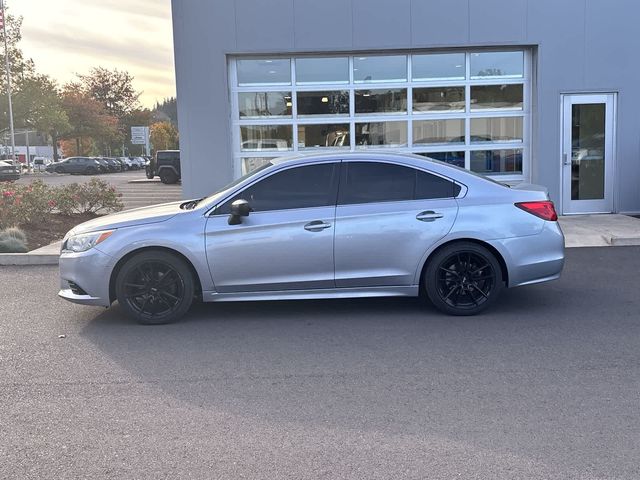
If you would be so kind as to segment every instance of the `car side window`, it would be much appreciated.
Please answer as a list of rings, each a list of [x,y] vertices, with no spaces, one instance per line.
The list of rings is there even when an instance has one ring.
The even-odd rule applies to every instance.
[[[450,198],[456,196],[461,188],[451,181],[414,168],[389,163],[369,162],[344,162],[338,202],[342,205],[415,200],[422,199]]]
[[[328,206],[335,205],[337,189],[337,163],[324,164],[294,167],[276,173],[248,187],[223,204],[215,213],[226,214],[230,213],[231,203],[238,199],[243,199],[248,201],[255,212],[282,210]]]

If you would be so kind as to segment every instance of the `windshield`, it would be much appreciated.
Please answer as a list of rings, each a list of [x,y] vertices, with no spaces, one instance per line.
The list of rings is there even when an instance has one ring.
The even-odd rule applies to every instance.
[[[232,189],[236,186],[255,175],[273,165],[273,163],[269,162],[265,164],[233,181],[222,188],[216,191],[203,200],[210,201],[215,201],[216,197],[222,196],[223,194]]]

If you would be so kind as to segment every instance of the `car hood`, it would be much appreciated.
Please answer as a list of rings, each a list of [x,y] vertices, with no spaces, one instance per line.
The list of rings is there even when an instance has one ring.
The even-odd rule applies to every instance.
[[[178,214],[186,212],[179,207],[186,201],[182,200],[180,201],[129,210],[97,218],[81,224],[72,229],[68,234],[90,233],[88,232],[119,228],[156,223],[165,221],[173,217]]]

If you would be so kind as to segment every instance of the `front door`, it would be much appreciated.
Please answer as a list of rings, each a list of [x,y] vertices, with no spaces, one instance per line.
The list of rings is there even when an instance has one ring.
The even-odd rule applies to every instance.
[[[562,210],[564,214],[591,213],[609,213],[614,211],[613,194],[615,94],[588,94],[586,95],[564,95],[563,100],[563,108],[562,197]]]
[[[334,288],[334,253],[335,209],[339,167],[339,163],[325,163],[314,165],[293,167],[278,171],[256,182],[237,194],[220,207],[208,218],[206,226],[206,245],[207,259],[217,293],[295,290]],[[239,224],[229,225],[228,220],[231,203],[237,199],[243,199],[249,202],[254,211]]]

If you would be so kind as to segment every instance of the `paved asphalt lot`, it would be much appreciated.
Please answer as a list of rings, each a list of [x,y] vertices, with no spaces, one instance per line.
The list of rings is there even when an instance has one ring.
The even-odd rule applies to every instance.
[[[16,183],[27,184],[34,180],[39,179],[50,185],[64,185],[72,183],[84,183],[94,178],[103,180],[115,186],[123,185],[132,180],[142,179],[146,178],[144,170],[133,170],[129,171],[114,173],[108,173],[96,175],[78,175],[47,173],[43,172],[30,175],[23,175]]]
[[[391,299],[198,305],[181,324],[148,328],[129,323],[117,306],[106,310],[71,305],[55,298],[57,275],[55,267],[0,267],[0,478],[112,478],[277,479],[281,478],[372,479],[640,479],[640,247],[569,250],[566,272],[559,282],[509,291],[494,311],[477,318],[448,318],[413,299]]]

